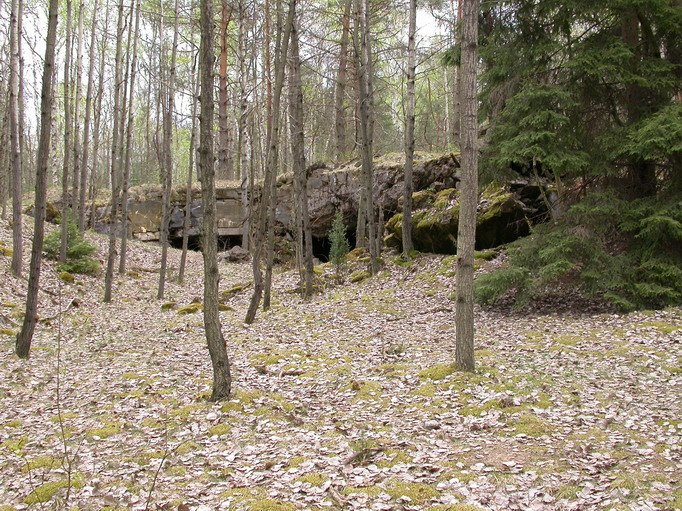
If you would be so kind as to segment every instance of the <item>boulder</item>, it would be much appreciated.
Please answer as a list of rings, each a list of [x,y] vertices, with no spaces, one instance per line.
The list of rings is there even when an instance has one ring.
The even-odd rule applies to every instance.
[[[307,196],[313,237],[326,237],[330,229],[334,217],[338,208],[343,212],[346,225],[353,226],[357,219],[359,198],[361,189],[360,176],[360,163],[354,160],[338,167],[331,167],[318,163],[308,168],[308,179]],[[402,154],[389,154],[374,160],[374,192],[375,202],[389,216],[399,210],[404,188],[403,159]],[[458,158],[452,153],[435,157],[429,154],[416,153],[413,184],[416,191],[427,188],[434,183],[446,184],[450,188],[454,187],[459,180],[457,173],[459,166]],[[288,229],[293,223],[293,178],[288,174],[278,178],[277,189],[277,222]]]
[[[511,191],[511,187],[492,184],[482,191],[477,211],[476,249],[481,250],[495,247],[512,241],[529,233],[530,219],[535,217],[538,211],[523,202],[520,195]],[[416,249],[420,251],[455,255],[457,246],[457,236],[459,217],[459,193],[454,187],[436,193],[425,191],[416,192],[413,196],[414,205],[413,218],[413,241]],[[401,249],[402,241],[402,213],[397,213],[386,224],[387,237],[385,241],[388,246]]]
[[[250,255],[249,251],[242,248],[241,246],[237,245],[226,251],[218,254],[218,261],[239,262],[244,262],[250,260]]]

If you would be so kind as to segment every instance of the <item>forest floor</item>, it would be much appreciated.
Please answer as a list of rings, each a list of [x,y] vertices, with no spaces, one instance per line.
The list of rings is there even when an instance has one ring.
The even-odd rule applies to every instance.
[[[202,296],[202,262],[200,253],[190,253],[185,285],[168,282],[165,300],[155,300],[160,254],[157,246],[132,242],[127,275],[116,279],[113,304],[102,304],[103,278],[77,276],[74,283],[61,283],[51,261],[43,269],[40,321],[28,362],[14,357],[14,339],[24,306],[26,281],[10,276],[10,257],[0,257],[0,510],[59,508],[68,494],[68,509],[141,509],[289,511],[297,509],[450,510],[682,510],[682,308],[622,315],[574,310],[518,313],[476,308],[476,374],[454,373],[454,258],[423,256],[403,267],[390,258],[376,278],[328,287],[307,304],[295,294],[296,272],[280,270],[275,274],[273,307],[249,326],[242,322],[251,290],[236,293],[220,316],[232,361],[233,399],[222,403],[207,402],[212,373],[200,313],[179,314],[180,308]],[[222,264],[221,291],[251,280],[250,264]],[[8,223],[0,221],[0,242],[12,246]],[[89,233],[103,260],[106,238]],[[180,251],[170,250],[171,266],[176,267]]]

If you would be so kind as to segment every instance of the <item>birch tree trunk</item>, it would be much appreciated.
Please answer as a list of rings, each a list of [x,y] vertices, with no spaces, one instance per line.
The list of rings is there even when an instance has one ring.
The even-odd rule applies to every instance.
[[[91,134],[92,105],[94,88],[94,72],[95,66],[96,44],[97,17],[99,4],[99,0],[94,0],[93,10],[91,24],[90,46],[89,51],[88,80],[86,94],[85,114],[83,130],[83,145],[81,166],[80,166],[78,212],[78,226],[81,231],[85,230],[86,226],[85,215],[86,203],[87,177],[90,138]]]
[[[415,88],[416,54],[415,44],[417,0],[410,0],[408,39],[407,86],[407,101],[405,135],[404,195],[402,226],[402,238],[403,254],[407,255],[413,250],[412,231],[412,204],[413,182],[413,167],[415,140]]]
[[[294,20],[291,32],[291,50],[289,98],[291,143],[294,178],[297,183],[296,189],[298,195],[295,199],[297,214],[297,229],[300,233],[299,238],[299,246],[302,246],[302,254],[304,273],[304,282],[301,286],[304,298],[310,298],[313,291],[313,268],[312,235],[308,208],[307,187],[307,179],[305,155],[303,97],[301,79],[301,66],[299,48],[298,29]]]
[[[196,71],[196,62],[193,68],[193,75],[191,79],[194,83],[191,85],[193,90],[192,107],[192,119],[189,149],[189,157],[188,172],[186,188],[186,195],[183,224],[182,239],[182,252],[179,266],[178,281],[179,285],[183,283],[187,256],[189,236],[189,232],[191,220],[192,184],[194,165],[194,156],[196,144],[197,132],[196,128],[197,108],[197,104],[200,92],[199,88],[200,84]]]
[[[263,277],[260,265],[266,240],[266,232],[275,226],[267,224],[270,201],[275,199],[271,196],[275,173],[278,161],[279,125],[279,117],[281,94],[283,85],[285,66],[296,0],[290,0],[289,11],[282,35],[280,29],[276,46],[275,77],[275,85],[272,97],[271,119],[267,139],[268,146],[266,167],[259,211],[258,226],[254,235],[254,250],[252,261],[254,276],[254,290],[245,320],[247,324],[253,323],[264,289]]]
[[[37,319],[38,296],[44,234],[44,227],[46,208],[47,183],[52,121],[51,117],[53,102],[53,82],[57,28],[58,0],[50,0],[49,5],[45,55],[43,70],[41,97],[40,137],[38,147],[35,192],[34,232],[29,275],[25,314],[21,330],[17,336],[15,350],[18,358],[29,358],[32,339]]]
[[[221,0],[220,43],[219,66],[219,86],[218,109],[219,138],[218,157],[218,172],[219,178],[226,179],[232,179],[232,162],[230,156],[230,139],[228,119],[228,82],[227,78],[228,66],[228,30],[232,15],[228,0]]]
[[[268,169],[271,175],[268,182],[269,190],[269,198],[267,210],[266,263],[263,297],[263,310],[270,309],[271,303],[272,278],[274,259],[276,196],[276,186],[277,172],[279,165],[280,147],[284,145],[283,159],[286,159],[286,130],[280,130],[282,90],[288,55],[288,44],[293,24],[293,16],[295,12],[291,12],[292,5],[290,1],[290,10],[287,20],[287,26],[282,30],[282,4],[280,0],[277,5],[277,23],[279,44],[277,45],[280,50],[275,58],[276,88],[274,93],[277,97],[273,97],[272,122],[273,129],[272,134],[274,138],[270,140],[270,152],[274,148],[276,153],[274,162]],[[281,41],[281,35],[284,30],[287,34],[287,45]],[[280,70],[282,79],[278,87],[277,82]],[[283,164],[286,169],[286,160]]]
[[[10,158],[12,182],[12,216],[13,250],[11,265],[11,272],[18,277],[22,275],[23,257],[22,218],[22,175],[19,114],[19,42],[19,0],[12,0],[11,7],[10,38],[10,60],[9,111],[10,146]]]
[[[456,308],[456,365],[459,370],[473,372],[475,368],[474,357],[474,295],[473,291],[474,273],[474,259],[476,220],[476,212],[478,201],[478,146],[477,142],[478,130],[477,63],[478,17],[480,5],[480,0],[467,0],[464,5],[462,35],[462,115],[461,119],[462,133],[462,172],[460,194],[460,210],[457,243],[457,270],[456,283],[457,287]]]
[[[249,250],[250,245],[249,241],[250,237],[250,213],[249,200],[250,196],[249,191],[250,172],[248,166],[248,155],[246,146],[248,111],[248,96],[246,88],[248,75],[246,67],[246,12],[244,0],[239,0],[239,34],[238,32],[240,108],[238,134],[238,141],[239,175],[241,182],[242,230],[242,249]]]
[[[461,140],[462,132],[462,117],[463,113],[462,96],[462,70],[463,48],[462,29],[463,31],[463,13],[462,9],[464,0],[457,0],[457,12],[455,28],[455,40],[460,46],[460,63],[455,66],[454,93],[454,118],[453,135],[455,142],[461,151],[463,141]]]
[[[107,265],[105,276],[105,282],[104,303],[111,302],[115,258],[116,232],[116,224],[118,211],[119,193],[120,145],[121,125],[123,121],[121,115],[122,49],[124,26],[123,0],[119,0],[118,9],[117,34],[114,83],[114,98],[112,144],[110,154],[111,201],[110,210],[110,225]]]
[[[167,263],[170,214],[170,198],[172,186],[173,163],[172,144],[176,66],[178,39],[178,0],[175,0],[175,8],[173,44],[171,52],[171,59],[163,121],[163,164],[164,170],[161,227],[160,231],[161,253],[161,261],[157,299],[164,298]]]
[[[372,110],[373,92],[372,59],[369,4],[368,0],[355,0],[356,6],[356,21],[354,41],[356,55],[358,55],[358,85],[360,104],[360,133],[362,168],[363,194],[361,198],[362,212],[358,217],[363,216],[366,223],[367,244],[369,248],[370,258],[370,269],[373,276],[378,270],[378,264],[376,234],[376,222],[374,210],[373,191],[373,129]],[[359,229],[362,234],[366,233],[364,229]]]
[[[128,200],[130,175],[132,160],[132,139],[134,127],[134,104],[135,84],[137,69],[137,55],[141,6],[141,0],[137,0],[136,5],[135,22],[133,39],[132,60],[130,70],[127,126],[125,129],[126,136],[125,151],[125,160],[122,181],[122,195],[121,202],[122,206],[121,223],[121,243],[119,265],[118,271],[120,275],[124,275],[126,271],[128,228]]]
[[[9,127],[9,103],[5,109],[5,113],[2,118],[2,124],[0,128],[0,216],[3,220],[7,220],[7,203],[9,200],[10,186],[10,152],[8,149]],[[0,86],[0,98],[8,97],[2,83]]]
[[[342,30],[339,54],[339,64],[336,83],[334,106],[335,110],[336,156],[335,160],[338,165],[346,156],[348,150],[346,138],[346,120],[344,104],[346,84],[348,79],[347,75],[348,49],[350,26],[350,12],[352,0],[345,0],[344,11],[341,19],[342,25]]]
[[[213,126],[214,110],[213,85],[213,15],[212,0],[200,0],[201,14],[201,81],[200,158],[203,216],[202,240],[204,267],[204,304],[203,311],[205,332],[213,369],[213,385],[211,399],[215,401],[229,398],[231,390],[231,378],[229,361],[224,338],[221,329],[218,307],[218,297],[219,275],[217,259],[217,239],[216,204],[214,180]]]
[[[84,3],[83,0],[79,2],[77,29],[78,44],[76,54],[76,84],[74,103],[74,124],[73,159],[72,194],[71,197],[72,221],[78,223],[80,218],[79,207],[79,196],[80,168],[82,164],[80,121],[80,107],[82,91],[82,70],[83,48],[83,36],[84,32],[83,27]]]
[[[90,176],[90,200],[91,204],[90,215],[90,224],[94,229],[95,217],[95,194],[99,163],[99,152],[101,136],[100,129],[101,121],[102,99],[104,92],[104,68],[108,37],[105,29],[102,35],[98,81],[98,90],[95,102],[95,117],[94,122],[92,170]],[[108,26],[110,10],[108,3],[105,12],[105,21],[104,26]]]
[[[63,86],[64,92],[64,148],[62,172],[62,194],[61,217],[61,227],[60,262],[66,261],[67,247],[69,205],[68,194],[68,185],[70,166],[70,159],[72,151],[71,139],[72,135],[70,84],[71,77],[70,72],[70,65],[72,53],[71,47],[72,43],[72,0],[67,0],[66,5],[66,12],[67,16],[66,25],[66,44],[64,68],[64,82]]]

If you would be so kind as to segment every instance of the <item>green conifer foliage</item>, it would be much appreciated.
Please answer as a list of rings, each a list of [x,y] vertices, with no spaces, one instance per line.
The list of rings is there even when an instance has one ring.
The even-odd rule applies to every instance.
[[[95,246],[85,240],[77,225],[70,219],[68,219],[67,232],[67,261],[58,264],[57,269],[62,272],[85,274],[97,274],[100,269],[100,263],[95,259],[91,257],[96,250]],[[60,245],[60,231],[54,231],[45,238],[44,247],[45,252],[48,258],[56,260],[59,259]]]

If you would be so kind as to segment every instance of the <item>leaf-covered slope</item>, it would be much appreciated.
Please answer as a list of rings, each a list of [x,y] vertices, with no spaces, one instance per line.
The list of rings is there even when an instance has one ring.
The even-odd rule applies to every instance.
[[[290,271],[276,274],[274,307],[249,327],[242,323],[249,290],[232,292],[221,315],[235,371],[235,396],[230,402],[214,404],[205,401],[211,378],[200,313],[183,314],[153,299],[158,255],[152,246],[132,243],[130,274],[117,280],[114,304],[100,304],[101,282],[93,277],[78,277],[73,284],[61,284],[48,262],[43,286],[53,294],[42,293],[41,316],[48,319],[77,297],[80,306],[39,325],[32,358],[24,363],[14,358],[12,337],[0,335],[0,495],[4,510],[43,500],[51,507],[67,494],[56,395],[56,338],[61,330],[61,409],[67,448],[74,454],[70,505],[85,509],[144,509],[146,503],[193,509],[293,510],[326,508],[457,510],[673,509],[679,507],[680,439],[680,371],[682,314],[679,309],[627,315],[583,314],[509,316],[500,312],[476,310],[478,372],[471,376],[453,372],[454,347],[453,258],[423,257],[400,266],[390,262],[378,277],[328,289],[306,304],[291,293],[297,277]],[[17,323],[26,282],[10,277],[8,259],[0,255],[0,314]],[[186,286],[167,285],[167,299],[182,307],[201,295],[201,254],[190,253]],[[250,280],[249,265],[222,265],[222,291]],[[88,235],[103,254],[106,239]],[[9,243],[9,229],[2,223],[0,240]]]

